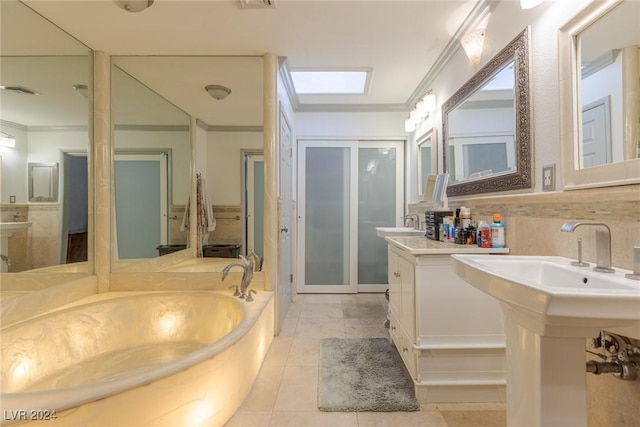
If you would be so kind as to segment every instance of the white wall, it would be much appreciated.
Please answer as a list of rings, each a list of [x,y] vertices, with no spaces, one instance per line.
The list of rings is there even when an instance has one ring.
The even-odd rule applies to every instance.
[[[207,136],[208,145],[207,154],[207,167],[206,184],[210,203],[214,205],[229,205],[240,206],[242,186],[241,174],[242,170],[242,149],[263,149],[263,132],[226,132],[208,131]]]

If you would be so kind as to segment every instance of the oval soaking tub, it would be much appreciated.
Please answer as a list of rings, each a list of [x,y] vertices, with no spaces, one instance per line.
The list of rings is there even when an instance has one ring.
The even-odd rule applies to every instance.
[[[251,388],[274,334],[273,319],[274,314],[272,293],[260,291],[250,303],[219,292],[186,291],[182,292],[122,292],[91,297],[96,301],[57,311],[2,329],[1,387],[2,425],[31,422],[35,425],[78,426],[221,426],[231,417]]]

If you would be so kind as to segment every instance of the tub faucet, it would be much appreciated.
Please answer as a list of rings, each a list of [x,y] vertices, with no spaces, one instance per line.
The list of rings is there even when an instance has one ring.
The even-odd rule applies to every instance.
[[[606,224],[598,222],[578,221],[572,221],[564,224],[561,228],[561,232],[573,232],[577,227],[585,225],[594,226],[596,233],[596,266],[592,269],[596,271],[611,273],[615,271],[611,266],[611,236],[610,229]]]
[[[0,259],[1,261],[6,263],[7,266],[10,266],[11,264],[10,259],[7,255],[1,254],[0,255]]]
[[[243,263],[230,263],[221,271],[222,277],[223,282],[227,276],[232,268],[237,266],[243,268],[243,274],[240,287],[240,294],[239,298],[243,299],[247,297],[247,290],[249,286],[253,276],[254,270],[254,264],[253,260],[248,259],[242,255],[239,255]]]

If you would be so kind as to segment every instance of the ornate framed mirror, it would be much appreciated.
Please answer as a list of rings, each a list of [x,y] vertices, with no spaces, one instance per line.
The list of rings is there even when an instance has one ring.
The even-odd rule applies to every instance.
[[[443,104],[443,149],[444,169],[450,174],[447,196],[455,196],[529,188],[533,186],[532,171],[532,152],[529,59],[529,31],[527,27]]]

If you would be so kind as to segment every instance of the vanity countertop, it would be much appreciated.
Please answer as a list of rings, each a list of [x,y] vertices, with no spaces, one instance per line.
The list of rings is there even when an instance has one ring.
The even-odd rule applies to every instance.
[[[384,239],[389,243],[413,255],[473,254],[509,254],[509,248],[481,248],[475,245],[462,245],[431,240],[425,237],[419,236],[389,236]]]

